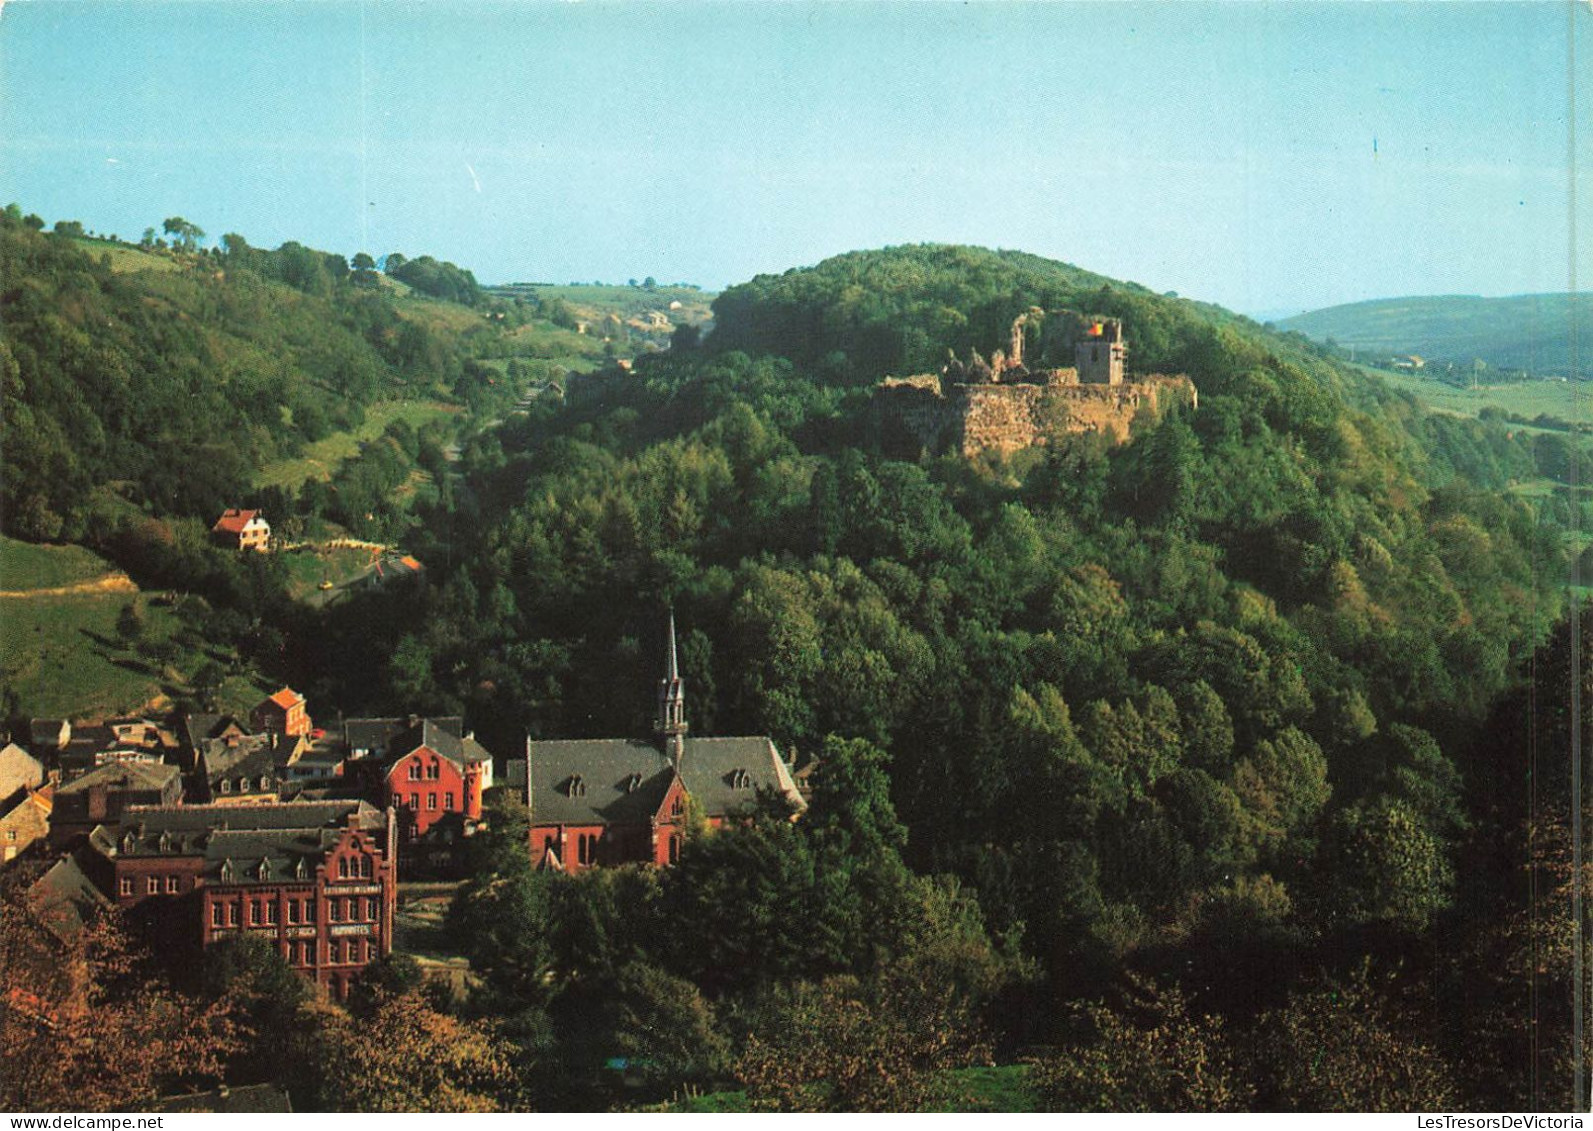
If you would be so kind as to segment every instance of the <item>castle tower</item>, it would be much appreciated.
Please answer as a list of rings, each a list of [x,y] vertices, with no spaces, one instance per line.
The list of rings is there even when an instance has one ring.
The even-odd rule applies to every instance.
[[[1121,320],[1115,319],[1086,317],[1075,351],[1075,362],[1080,384],[1121,385],[1124,379],[1124,360],[1126,353]]]
[[[684,737],[688,729],[684,714],[684,686],[678,670],[674,617],[672,609],[669,616],[665,674],[659,682],[658,697],[658,714],[655,727],[664,744],[666,754],[678,770],[682,758]]]

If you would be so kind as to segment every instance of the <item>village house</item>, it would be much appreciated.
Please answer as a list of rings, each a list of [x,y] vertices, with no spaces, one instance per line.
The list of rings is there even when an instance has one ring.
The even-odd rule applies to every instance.
[[[454,862],[456,845],[472,833],[482,816],[482,795],[494,782],[492,755],[476,741],[459,717],[423,718],[412,716],[405,718],[349,719],[343,725],[343,739],[348,758],[344,765],[344,778],[360,794],[396,811],[399,834],[406,846],[406,868],[422,865],[446,866]]]
[[[308,714],[304,697],[289,687],[284,687],[254,707],[251,713],[251,724],[255,733],[270,733],[286,735],[309,735],[313,728],[313,722]]]
[[[361,801],[291,802],[257,807],[197,806],[127,808],[117,823],[97,826],[89,836],[87,868],[102,892],[120,908],[137,909],[166,945],[198,954],[204,945],[238,934],[257,935],[273,943],[288,965],[341,1000],[364,967],[391,952],[397,889],[396,838],[393,816]]]
[[[176,806],[183,797],[180,768],[172,764],[129,761],[107,763],[59,787],[55,793],[49,840],[58,847],[89,833],[98,825],[117,821],[128,807],[142,805]]]
[[[53,803],[53,786],[46,785],[39,789],[27,789],[16,793],[10,801],[0,801],[0,863],[8,863],[26,851],[32,845],[46,840],[50,830],[50,820]]]
[[[227,509],[212,527],[212,534],[217,542],[229,548],[265,552],[268,548],[272,529],[259,510]]]
[[[658,688],[658,710],[653,741],[619,738],[560,741],[527,741],[527,802],[530,813],[530,849],[534,866],[573,873],[594,866],[639,862],[666,866],[678,860],[689,806],[712,828],[751,813],[761,792],[782,799],[794,814],[806,808],[790,769],[768,737],[688,738],[684,685],[677,664],[674,619],[670,615],[664,674]]]
[[[0,804],[7,803],[19,794],[42,785],[47,777],[44,764],[13,743],[8,743],[0,749]]]

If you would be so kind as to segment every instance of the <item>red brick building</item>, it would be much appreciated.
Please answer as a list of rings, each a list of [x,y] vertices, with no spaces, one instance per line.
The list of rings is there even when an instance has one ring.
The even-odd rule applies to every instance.
[[[451,841],[464,834],[469,822],[481,820],[483,790],[491,784],[491,756],[468,735],[462,736],[438,720],[419,719],[389,742],[382,780],[382,801],[399,812],[399,827],[405,840],[418,840],[438,832]]]
[[[289,687],[284,687],[255,707],[251,714],[251,723],[255,732],[298,736],[309,735],[313,726],[304,697]]]
[[[688,802],[714,828],[753,809],[760,789],[783,797],[794,813],[805,808],[790,769],[768,737],[687,738],[683,681],[677,666],[674,621],[670,617],[664,676],[659,685],[655,741],[616,739],[527,742],[527,801],[530,812],[530,850],[535,866],[574,872],[593,866],[641,862],[665,866],[678,859]]]
[[[121,908],[139,908],[163,942],[178,952],[242,933],[270,939],[291,967],[341,999],[364,967],[391,951],[397,888],[396,840],[393,816],[360,801],[328,801],[249,807],[206,806],[129,808],[118,825],[97,827],[89,838],[91,874],[102,891]]]

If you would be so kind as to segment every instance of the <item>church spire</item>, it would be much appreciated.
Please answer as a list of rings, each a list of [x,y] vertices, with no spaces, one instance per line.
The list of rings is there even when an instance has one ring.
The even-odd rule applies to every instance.
[[[659,682],[656,730],[664,742],[666,751],[672,763],[679,769],[685,735],[688,729],[684,713],[684,685],[678,669],[674,616],[671,608],[668,623],[668,637],[664,677]]]

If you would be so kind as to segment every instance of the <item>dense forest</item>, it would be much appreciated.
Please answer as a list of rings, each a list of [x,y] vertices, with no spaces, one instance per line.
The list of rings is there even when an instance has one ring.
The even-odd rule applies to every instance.
[[[622,1054],[645,1068],[651,1097],[726,1088],[755,1108],[852,1110],[955,1108],[966,1067],[1022,1062],[1035,1103],[1059,1110],[1515,1108],[1571,1106],[1568,729],[1570,626],[1563,618],[1577,499],[1551,481],[1575,480],[1582,456],[1569,436],[1429,412],[1309,344],[1226,312],[1022,254],[926,245],[852,254],[729,289],[715,302],[713,333],[540,399],[466,446],[443,493],[415,508],[407,534],[431,577],[420,596],[373,593],[327,609],[279,608],[268,668],[343,711],[465,712],[487,743],[646,732],[665,610],[676,610],[693,733],[771,734],[789,759],[815,764],[812,808],[795,824],[771,806],[745,826],[691,839],[677,868],[553,877],[529,870],[520,807],[501,797],[448,925],[482,982],[465,1000],[422,985],[400,959],[376,971],[356,1008],[469,1058],[447,1101],[469,1106],[596,1106],[619,1101],[593,1067]],[[159,284],[206,294],[203,319],[174,319],[72,247],[12,224],[0,232],[6,395],[6,533],[79,539],[107,483],[146,514],[202,514],[293,432],[250,425],[261,402],[343,413],[394,383],[460,381],[469,339],[417,341],[372,292],[330,270],[288,310],[259,298],[268,269],[252,250]],[[1200,404],[1139,425],[1126,444],[1067,434],[1009,459],[883,459],[869,414],[871,383],[1000,344],[1014,316],[1036,305],[1122,318],[1134,370],[1189,374]],[[186,992],[195,1023],[222,1002],[245,1034],[228,1078],[302,1080],[291,1068],[360,1032],[271,975],[268,957],[225,955],[238,969]],[[403,1106],[321,1078],[306,1104]],[[298,1051],[277,1063],[250,1050],[247,1033]],[[1506,488],[1548,479],[1538,498]]]

